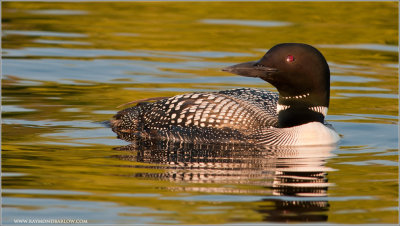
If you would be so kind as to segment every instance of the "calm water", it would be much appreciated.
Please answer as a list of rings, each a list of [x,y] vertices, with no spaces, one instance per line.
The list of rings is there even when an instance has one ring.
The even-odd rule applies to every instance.
[[[398,217],[398,22],[398,6],[396,2],[382,3],[267,3],[169,3],[2,3],[2,10],[2,198],[2,222],[8,224],[36,219],[85,220],[89,223],[170,224],[293,222],[364,223],[398,223]],[[304,42],[316,46],[326,57],[331,68],[331,104],[328,119],[343,137],[338,147],[293,148],[287,149],[221,145],[182,145],[166,143],[144,143],[133,145],[117,139],[114,133],[102,123],[118,111],[116,106],[133,100],[161,96],[167,96],[196,91],[212,91],[241,87],[274,88],[261,80],[230,75],[219,70],[224,66],[260,58],[269,47],[282,42]]]

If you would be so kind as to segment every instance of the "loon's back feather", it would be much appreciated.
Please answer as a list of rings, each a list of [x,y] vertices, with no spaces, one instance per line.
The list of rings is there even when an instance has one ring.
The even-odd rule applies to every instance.
[[[145,102],[119,112],[115,116],[115,120],[111,121],[112,129],[122,138],[126,140],[131,140],[139,138],[154,138],[166,140],[202,142],[208,143],[232,141],[243,141],[260,132],[263,128],[277,126],[277,118],[276,107],[278,99],[278,94],[264,90],[243,88],[210,93],[191,93],[172,97],[164,99],[151,103]]]
[[[236,89],[221,91],[217,93],[222,94],[223,94],[238,98],[244,100],[249,103],[260,108],[269,114],[271,118],[277,120],[277,104],[279,96],[278,93],[268,91],[260,89],[244,88],[239,88],[241,89]],[[277,123],[275,122],[270,125],[274,125]]]

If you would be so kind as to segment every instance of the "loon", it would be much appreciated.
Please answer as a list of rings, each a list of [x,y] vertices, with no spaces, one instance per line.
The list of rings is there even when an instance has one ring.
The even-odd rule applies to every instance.
[[[154,139],[177,142],[208,143],[230,143],[239,142],[243,143],[282,146],[332,145],[339,141],[339,136],[330,124],[325,122],[325,117],[329,106],[330,88],[330,72],[329,67],[323,55],[315,48],[307,44],[297,43],[282,43],[271,48],[260,60],[232,65],[221,70],[243,76],[259,78],[273,85],[279,91],[276,93],[260,89],[242,88],[209,93],[197,92],[168,97],[151,98],[137,101],[137,105],[118,112],[110,122],[112,130],[122,139],[129,141],[140,139]]]

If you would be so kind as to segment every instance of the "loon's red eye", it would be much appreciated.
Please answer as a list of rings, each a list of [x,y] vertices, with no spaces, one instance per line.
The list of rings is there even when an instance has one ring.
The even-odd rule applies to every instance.
[[[287,62],[293,62],[295,59],[293,55],[288,55],[286,59]]]

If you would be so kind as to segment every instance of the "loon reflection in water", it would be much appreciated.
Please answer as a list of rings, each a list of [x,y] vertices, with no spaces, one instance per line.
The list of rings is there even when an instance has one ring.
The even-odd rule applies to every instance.
[[[198,192],[210,194],[220,194],[260,196],[259,205],[255,210],[263,215],[265,221],[282,222],[323,222],[327,220],[327,213],[329,206],[327,199],[327,190],[330,185],[327,179],[327,172],[333,170],[325,165],[326,160],[333,155],[332,151],[334,147],[327,146],[315,147],[276,147],[224,144],[215,145],[207,144],[200,145],[184,143],[158,142],[138,142],[117,149],[129,152],[115,157],[130,161],[154,164],[150,167],[162,169],[163,173],[147,173],[137,174],[133,176],[155,180],[166,180],[176,183],[176,186],[166,188],[176,192]]]

